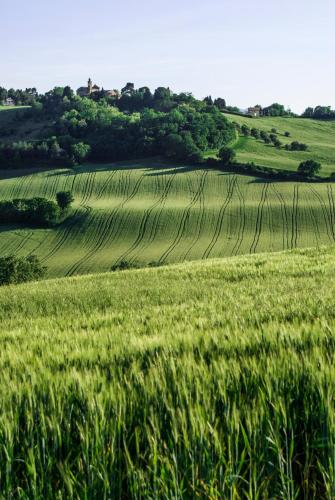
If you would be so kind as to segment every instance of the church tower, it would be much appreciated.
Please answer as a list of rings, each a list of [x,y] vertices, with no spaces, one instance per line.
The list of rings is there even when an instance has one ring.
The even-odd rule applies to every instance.
[[[89,95],[92,94],[92,90],[93,86],[91,78],[89,78],[88,83],[88,93]]]

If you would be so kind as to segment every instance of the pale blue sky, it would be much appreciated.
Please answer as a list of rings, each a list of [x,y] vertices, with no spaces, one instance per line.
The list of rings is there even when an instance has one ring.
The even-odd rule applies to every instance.
[[[277,100],[299,112],[309,105],[326,104],[335,106],[335,37],[334,32],[335,0],[171,0],[164,2],[149,0],[108,1],[68,0],[18,0],[14,3],[4,2],[0,10],[1,29],[0,86],[17,88],[35,86],[42,92],[56,85],[70,84],[74,88],[84,84],[89,76],[97,83],[107,88],[119,88],[131,80],[137,86],[148,85],[153,89],[160,85],[169,86],[176,91],[190,91],[200,98],[208,95],[225,97],[229,104],[244,107],[258,103],[265,105]]]

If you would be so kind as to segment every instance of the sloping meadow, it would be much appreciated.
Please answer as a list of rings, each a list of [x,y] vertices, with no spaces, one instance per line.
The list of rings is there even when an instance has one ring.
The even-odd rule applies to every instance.
[[[335,336],[334,291],[335,250],[325,247],[320,249],[258,255],[156,268],[70,278],[0,289],[0,365],[2,380],[0,388],[0,490],[3,497],[38,498],[302,498],[333,498],[335,485],[334,358]]]

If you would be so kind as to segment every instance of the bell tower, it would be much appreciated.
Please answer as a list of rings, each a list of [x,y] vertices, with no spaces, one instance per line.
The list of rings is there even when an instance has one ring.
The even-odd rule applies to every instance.
[[[89,78],[88,81],[88,94],[91,94],[92,92],[92,88],[93,86],[91,78]]]

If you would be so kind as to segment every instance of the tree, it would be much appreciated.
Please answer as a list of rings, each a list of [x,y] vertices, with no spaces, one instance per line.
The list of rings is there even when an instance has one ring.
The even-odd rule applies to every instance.
[[[122,94],[131,95],[135,92],[135,88],[134,83],[128,82],[121,90],[121,92]]]
[[[225,109],[226,107],[226,103],[225,99],[219,97],[215,99],[214,104],[216,106],[221,110]]]
[[[69,208],[74,199],[71,192],[69,191],[61,191],[63,192],[58,192],[56,195],[57,203],[61,210],[64,210]]]
[[[46,268],[42,267],[37,257],[33,255],[23,258],[18,258],[12,255],[10,256],[0,258],[0,285],[16,284],[28,281],[40,279],[45,274]]]
[[[311,177],[315,176],[319,172],[321,168],[321,164],[313,160],[307,160],[305,161],[300,163],[299,167],[298,168],[298,173],[302,175],[307,177]]]
[[[82,163],[88,156],[91,150],[90,146],[89,145],[82,142],[78,142],[78,143],[72,145],[71,148],[71,152],[75,163]]]
[[[228,165],[232,163],[236,156],[236,154],[234,150],[228,147],[222,147],[219,152],[219,157],[224,165]]]

